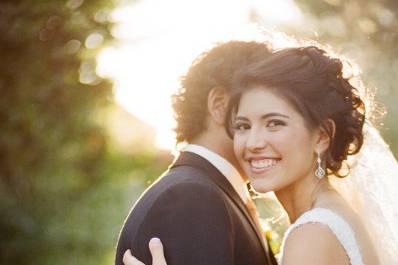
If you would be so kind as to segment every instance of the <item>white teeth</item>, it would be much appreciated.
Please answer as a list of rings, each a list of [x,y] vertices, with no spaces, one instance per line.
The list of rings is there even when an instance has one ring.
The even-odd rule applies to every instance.
[[[277,160],[275,159],[265,159],[263,160],[251,160],[250,163],[252,167],[258,169],[262,169],[267,168],[273,166],[277,163]]]

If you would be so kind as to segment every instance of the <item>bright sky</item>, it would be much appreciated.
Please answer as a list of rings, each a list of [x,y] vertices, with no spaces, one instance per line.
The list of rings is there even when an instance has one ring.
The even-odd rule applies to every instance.
[[[217,42],[235,39],[253,39],[254,34],[253,28],[250,24],[250,18],[255,17],[264,29],[277,29],[279,25],[287,23],[302,23],[302,15],[292,0],[203,0],[199,1],[189,0],[180,1],[176,0],[163,1],[159,0],[140,0],[130,5],[119,8],[112,15],[113,20],[117,23],[113,33],[119,41],[118,46],[106,48],[99,56],[97,70],[100,75],[112,78],[115,82],[115,94],[117,102],[126,108],[129,112],[153,126],[157,133],[156,146],[165,149],[172,149],[174,145],[174,135],[172,131],[174,124],[171,107],[170,95],[177,90],[179,77],[183,75],[197,55],[206,50]]]

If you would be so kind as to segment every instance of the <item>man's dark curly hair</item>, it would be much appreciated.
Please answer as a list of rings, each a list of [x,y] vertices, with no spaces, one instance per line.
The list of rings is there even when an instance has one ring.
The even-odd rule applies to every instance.
[[[177,125],[175,129],[177,143],[185,142],[189,142],[201,133],[206,129],[206,119],[208,115],[207,102],[209,92],[216,87],[222,87],[228,91],[231,86],[232,77],[236,71],[247,66],[257,58],[262,58],[270,53],[270,48],[266,43],[238,41],[231,41],[219,45],[208,51],[202,54],[193,62],[186,75],[181,78],[181,87],[177,93],[172,96],[172,103],[175,114]]]

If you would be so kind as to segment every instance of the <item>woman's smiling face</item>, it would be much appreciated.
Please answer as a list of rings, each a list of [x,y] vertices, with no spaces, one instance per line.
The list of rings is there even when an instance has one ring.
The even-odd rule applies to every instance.
[[[234,148],[235,154],[240,164],[248,176],[253,188],[258,192],[262,192],[277,191],[288,187],[301,179],[308,177],[313,177],[315,169],[315,148],[317,139],[316,134],[311,132],[306,126],[305,120],[299,112],[286,100],[270,90],[260,87],[255,87],[243,93],[239,103],[239,105],[233,125],[234,131]]]

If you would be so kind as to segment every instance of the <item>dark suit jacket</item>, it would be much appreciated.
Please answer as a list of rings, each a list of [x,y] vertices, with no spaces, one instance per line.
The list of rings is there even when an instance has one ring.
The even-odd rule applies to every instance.
[[[163,176],[144,193],[135,205],[127,218],[120,234],[116,256],[116,265],[122,265],[122,258],[125,251],[130,248],[133,254],[147,265],[153,264],[147,243],[153,237],[158,237],[162,240],[168,265],[220,265],[224,264],[249,265],[267,265],[276,264],[274,257],[270,254],[268,245],[263,245],[255,224],[247,209],[239,196],[225,177],[212,165],[205,159],[193,153],[187,152],[182,152],[176,161]]]

